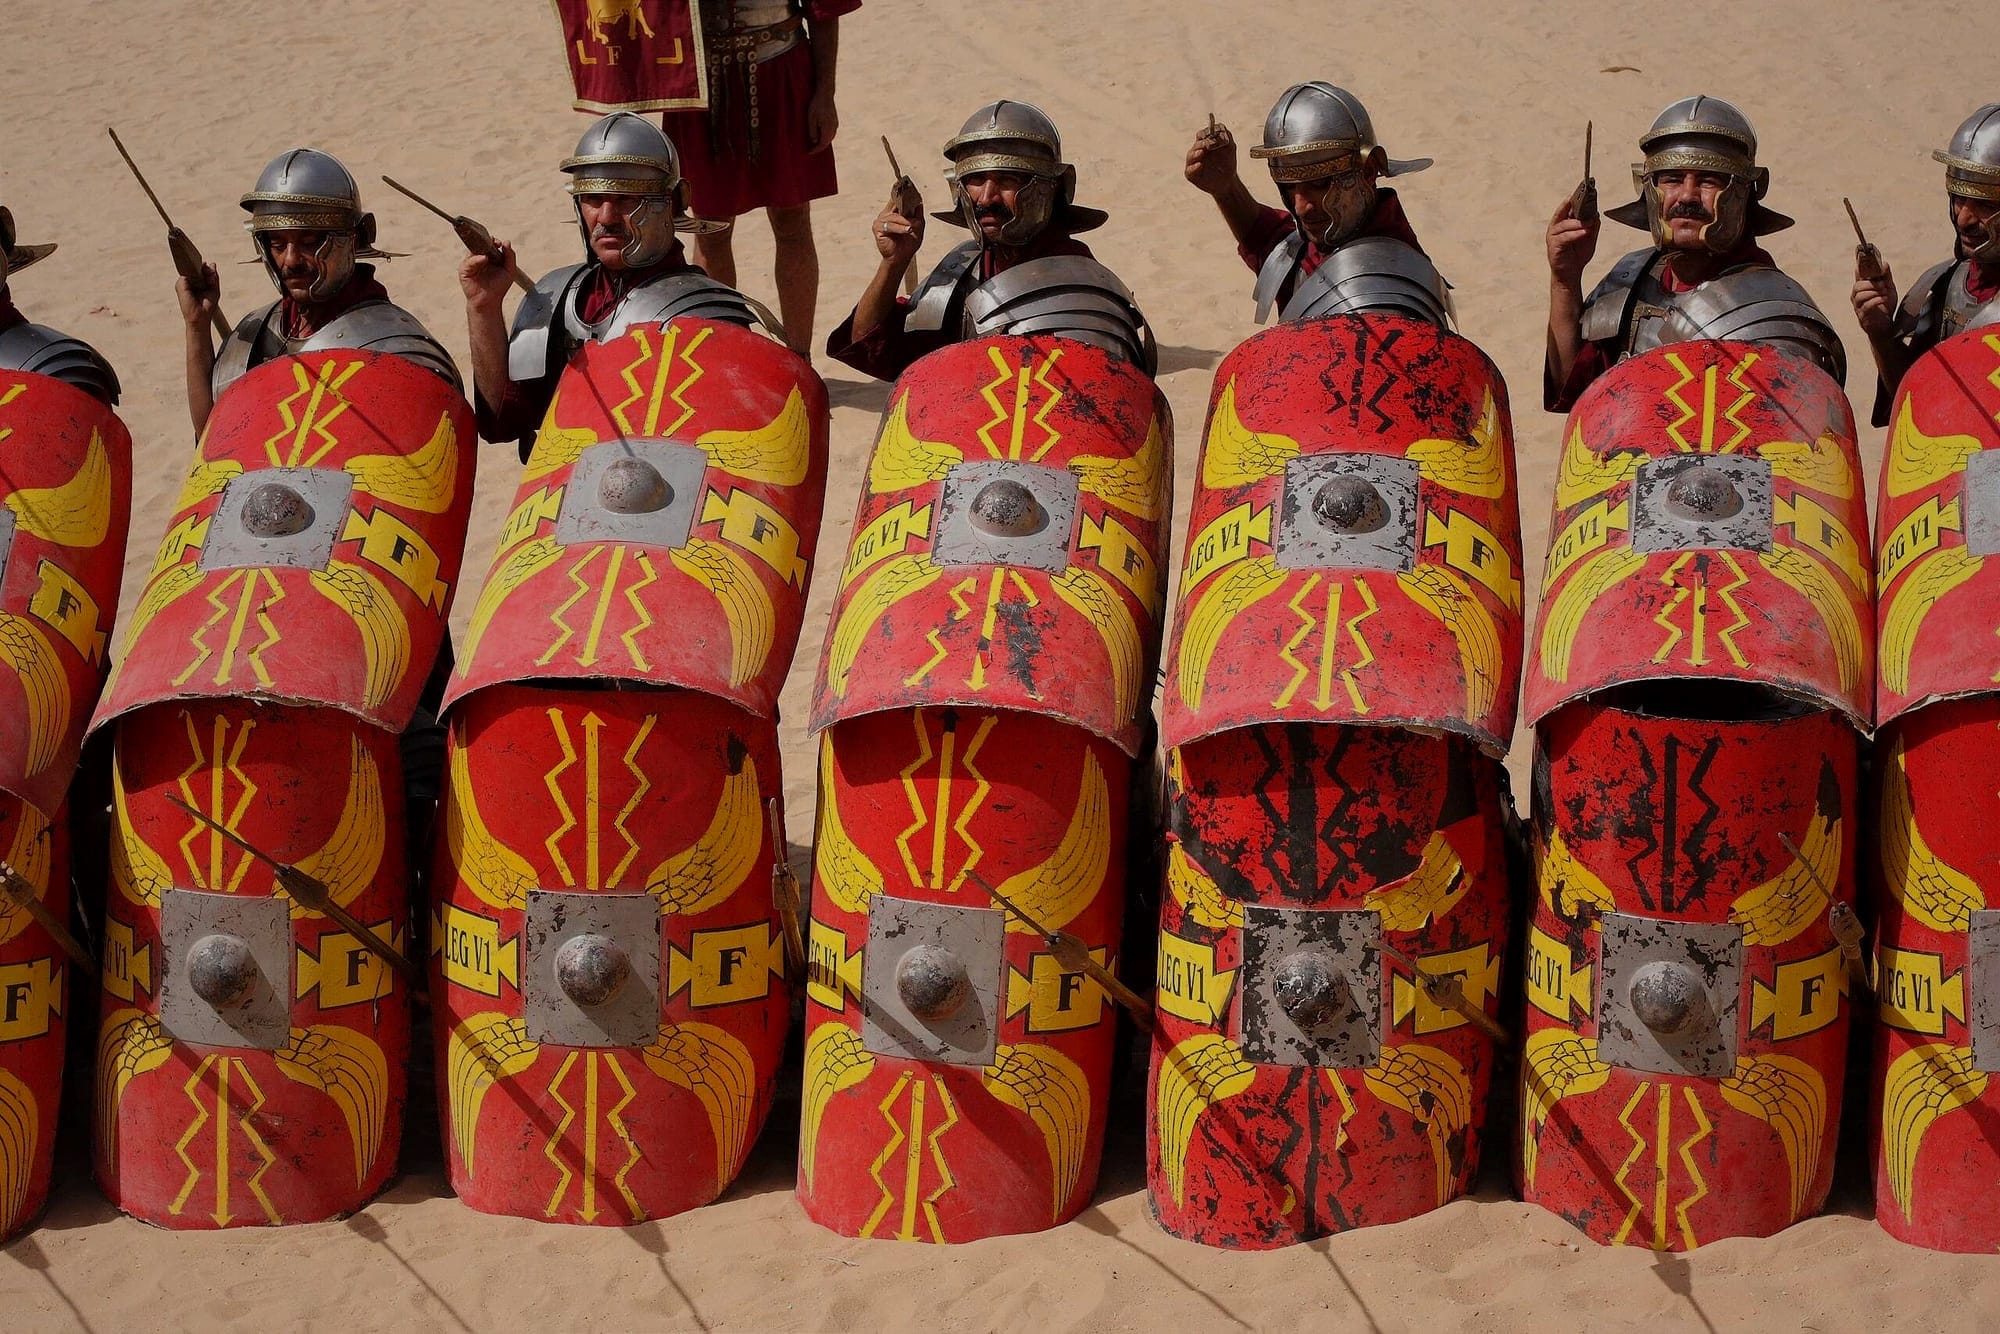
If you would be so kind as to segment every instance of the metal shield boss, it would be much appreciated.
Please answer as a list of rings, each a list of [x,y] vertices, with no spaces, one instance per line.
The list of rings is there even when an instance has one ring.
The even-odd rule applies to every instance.
[[[1170,1233],[1235,1249],[1271,1247],[1420,1214],[1461,1194],[1476,1170],[1494,1047],[1468,1019],[1421,986],[1407,958],[1491,1014],[1507,944],[1503,752],[1511,732],[1521,653],[1519,528],[1505,387],[1473,345],[1418,321],[1368,315],[1301,322],[1262,333],[1234,350],[1218,369],[1179,587],[1182,602],[1167,660],[1168,848],[1157,963],[1157,1016],[1148,1093],[1149,1183],[1155,1215]]]
[[[842,1234],[948,1244],[1051,1227],[1081,1211],[1094,1191],[1105,1121],[1117,1006],[1081,966],[1071,967],[1003,899],[1041,928],[1073,936],[1097,963],[1115,971],[1123,908],[1129,790],[1150,698],[1171,492],[1171,417],[1149,377],[1093,347],[1057,337],[998,337],[954,345],[920,360],[895,384],[865,482],[819,676],[813,719],[821,743],[798,1195],[813,1219]]]
[[[768,1113],[790,1012],[784,927],[775,906],[766,801],[782,798],[775,702],[796,646],[825,485],[827,404],[819,377],[782,347],[736,326],[683,318],[586,347],[567,367],[521,480],[449,692],[448,772],[431,923],[432,987],[451,1184],[464,1202],[483,1211],[576,1224],[627,1225],[705,1205],[735,1180]]]
[[[1883,468],[1876,532],[1879,667],[1877,748],[1879,923],[1875,957],[1880,1024],[1875,1035],[1876,1217],[1886,1231],[1909,1243],[1948,1251],[1989,1252],[2000,1245],[2000,1213],[1987,1186],[2000,1170],[2000,1154],[1985,1131],[2000,1097],[1989,1076],[2000,1067],[2000,865],[1991,774],[2000,717],[1987,641],[2000,617],[2000,566],[1986,568],[2000,541],[2000,334],[1976,329],[1946,341],[1917,362],[1899,386]]]
[[[130,504],[130,439],[112,409],[67,383],[38,374],[0,370],[0,652],[9,670],[0,673],[0,856],[59,921],[68,924],[70,895],[65,796],[76,769],[81,737],[103,680],[111,624],[117,609]],[[0,1242],[29,1224],[48,1197],[69,1002],[67,956],[23,904],[0,890]]]
[[[1537,735],[1533,824],[1539,889],[1528,944],[1519,1180],[1523,1196],[1565,1217],[1598,1242],[1680,1251],[1726,1235],[1766,1236],[1820,1209],[1829,1186],[1844,1076],[1850,990],[1859,967],[1842,950],[1853,922],[1859,732],[1872,716],[1871,570],[1855,547],[1866,513],[1850,413],[1836,386],[1808,363],[1767,347],[1681,343],[1623,362],[1587,392],[1567,424],[1528,700]]]

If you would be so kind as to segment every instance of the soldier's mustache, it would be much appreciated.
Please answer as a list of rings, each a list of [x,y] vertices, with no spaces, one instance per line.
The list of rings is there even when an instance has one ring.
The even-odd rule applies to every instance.
[[[627,230],[621,225],[598,224],[591,228],[591,239],[594,241],[598,239],[614,239],[623,240],[628,238]]]
[[[1003,204],[996,204],[976,207],[976,216],[982,220],[991,220],[1004,223],[1013,219],[1013,211]]]
[[[1688,219],[1705,223],[1714,221],[1713,214],[1698,202],[1684,202],[1670,207],[1667,215],[1669,219]]]

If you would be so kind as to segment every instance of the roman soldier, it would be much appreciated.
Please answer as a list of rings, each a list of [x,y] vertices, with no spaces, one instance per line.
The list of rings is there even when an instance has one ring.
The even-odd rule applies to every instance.
[[[1432,165],[1432,159],[1392,160],[1376,140],[1369,112],[1352,93],[1321,80],[1288,87],[1266,117],[1263,141],[1250,155],[1267,162],[1283,208],[1259,205],[1236,171],[1236,144],[1228,127],[1213,123],[1198,134],[1187,155],[1186,179],[1213,198],[1246,264],[1258,275],[1254,290],[1257,322],[1264,323],[1276,306],[1285,320],[1374,310],[1414,316],[1445,327],[1450,322],[1448,286],[1425,255],[1394,191],[1379,184],[1382,179],[1415,173]]]
[[[200,290],[184,277],[176,289],[187,333],[187,385],[190,416],[197,433],[204,429],[216,400],[246,372],[279,356],[345,348],[402,356],[459,388],[458,372],[450,355],[413,315],[393,303],[366,259],[388,257],[376,247],[375,216],[363,209],[358,186],[348,169],[329,153],[298,147],[274,157],[239,203],[250,216],[246,226],[280,298],[246,316],[217,349],[208,337],[221,287],[215,265],[205,265]]]
[[[1844,351],[1835,331],[1802,286],[1778,268],[1756,238],[1791,227],[1793,220],[1763,205],[1770,172],[1756,163],[1756,132],[1740,110],[1721,99],[1698,95],[1675,102],[1660,113],[1639,143],[1645,159],[1633,169],[1639,198],[1604,213],[1614,221],[1652,233],[1653,245],[1622,257],[1585,299],[1581,284],[1583,270],[1595,252],[1599,222],[1574,194],[1555,212],[1546,236],[1552,279],[1544,390],[1545,408],[1567,412],[1587,385],[1617,361],[1664,344],[1702,339],[1773,344],[1799,350],[1840,381],[1845,373]]]
[[[1948,213],[1954,232],[1954,257],[1925,270],[1899,305],[1893,274],[1886,264],[1877,264],[1879,275],[1858,274],[1851,296],[1856,315],[1869,340],[1880,372],[1872,424],[1887,426],[1891,401],[1903,375],[1924,352],[1966,328],[2000,324],[2000,192],[2000,102],[1981,106],[1957,128],[1948,147],[1931,154],[1945,166]]]
[[[29,322],[14,304],[8,284],[12,274],[50,255],[56,248],[55,243],[19,244],[12,211],[0,206],[0,369],[31,372],[48,376],[76,386],[105,403],[115,407],[121,390],[115,373],[102,356],[88,344],[50,328]]]
[[[1105,223],[1106,213],[1074,203],[1076,168],[1063,160],[1059,130],[1045,112],[1029,104],[1003,99],[978,108],[943,149],[955,209],[931,216],[973,233],[942,260],[907,299],[896,294],[924,238],[921,198],[904,180],[872,226],[881,263],[853,311],[829,337],[826,351],[838,360],[878,379],[893,380],[926,353],[969,338],[1057,331],[1096,345],[1153,373],[1156,360],[1155,344],[1129,291],[1076,237]]]
[[[660,128],[635,114],[617,111],[594,122],[559,168],[572,178],[568,187],[586,252],[585,260],[548,272],[519,306],[509,334],[501,309],[514,265],[513,248],[500,240],[501,262],[476,253],[463,262],[459,276],[466,299],[479,424],[486,440],[518,440],[524,463],[570,354],[585,344],[613,341],[634,326],[689,316],[751,326],[759,319],[745,298],[689,262],[677,233],[699,233],[714,226],[689,217],[687,190],[676,148]]]

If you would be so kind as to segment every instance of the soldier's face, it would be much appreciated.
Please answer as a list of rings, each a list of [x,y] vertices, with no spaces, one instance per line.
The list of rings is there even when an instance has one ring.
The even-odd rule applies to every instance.
[[[324,267],[322,252],[329,234],[322,230],[282,230],[261,234],[286,295],[297,301],[309,300],[313,288],[323,275]]]
[[[999,241],[1002,229],[1019,214],[1019,194],[1030,178],[1024,174],[1011,172],[981,172],[962,177],[960,183],[967,198],[972,202],[980,229],[987,242]]]
[[[621,195],[582,195],[578,200],[593,255],[608,268],[619,271],[626,266],[623,251],[633,237],[631,218],[634,211],[645,202],[642,197]]]
[[[1656,172],[1651,179],[1660,199],[1661,215],[1665,220],[1675,249],[1703,249],[1702,231],[1705,227],[1716,220],[1718,203],[1730,180],[1725,174],[1689,170]]]
[[[1968,250],[1975,250],[1989,241],[2000,229],[2000,201],[1988,201],[1951,196],[1951,220],[1961,246]]]
[[[1333,243],[1346,239],[1364,223],[1374,198],[1376,174],[1356,157],[1350,157],[1335,164],[1328,175],[1305,181],[1281,184],[1285,200],[1308,236],[1324,243]]]

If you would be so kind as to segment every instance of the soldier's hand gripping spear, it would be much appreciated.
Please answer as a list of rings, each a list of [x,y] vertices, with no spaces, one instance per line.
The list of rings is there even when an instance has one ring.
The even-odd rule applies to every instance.
[[[1846,196],[1842,201],[1857,239],[1856,256],[1856,279],[1873,282],[1887,276],[1887,269],[1879,249],[1867,240],[1851,202]]]
[[[1790,837],[1780,831],[1778,840],[1829,899],[1828,926],[1842,955],[1850,981],[1863,997],[1873,997],[1874,990],[1863,954],[1865,928],[1853,906],[1837,897],[1832,886],[1822,877],[1812,863],[1802,855]]]
[[[444,220],[451,226],[469,253],[480,255],[495,264],[506,263],[504,253],[487,228],[468,216],[451,214],[392,178],[384,175],[380,178],[388,185]],[[534,285],[517,266],[509,266],[509,273],[514,285],[524,293],[533,292]]]
[[[216,820],[176,797],[168,794],[167,801],[272,870],[277,886],[301,907],[327,916],[366,948],[386,961],[414,986],[419,980],[418,970],[409,959],[335,900],[329,886],[311,875],[264,852]]]
[[[894,175],[888,204],[897,213],[905,218],[916,219],[921,215],[923,204],[921,192],[914,182],[901,168],[887,138],[884,134],[880,140]],[[913,267],[905,272],[904,283],[906,293],[914,293],[918,279]]]
[[[1505,1046],[1511,1042],[1508,1030],[1465,995],[1461,978],[1456,974],[1433,973],[1413,956],[1384,938],[1380,944],[1383,952],[1409,969],[1429,1000],[1440,1008],[1449,1009],[1459,1014],[1498,1045]]]
[[[1570,215],[1587,225],[1596,224],[1599,214],[1597,188],[1592,171],[1592,143],[1593,123],[1587,120],[1583,172],[1582,178],[1572,194],[1570,201]]]
[[[806,964],[802,925],[804,915],[801,888],[797,877],[790,867],[781,798],[773,797],[766,801],[767,822],[773,855],[772,876],[772,899],[782,923],[785,951],[791,975],[795,977],[804,971]]]
[[[1153,1026],[1152,1008],[1147,1001],[1116,977],[1112,971],[1092,957],[1087,943],[1072,933],[1050,930],[1042,926],[976,872],[968,872],[968,878],[983,889],[1010,914],[1043,939],[1058,962],[1065,970],[1087,976],[1118,1004],[1128,1011],[1141,1031],[1150,1032]]]
[[[5,860],[0,860],[0,897],[11,901],[26,911],[29,915],[73,961],[86,970],[93,970],[97,964],[90,953],[67,928],[41,899],[40,891],[24,876]],[[36,841],[48,837],[52,826],[44,826]]]
[[[175,225],[115,131],[107,126],[107,131],[118,152],[168,229],[167,242],[171,258],[179,276],[189,284],[190,291],[199,296],[207,283],[204,258],[187,233]],[[211,307],[211,320],[218,337],[226,340],[232,331],[233,325],[222,313],[218,304]]]

